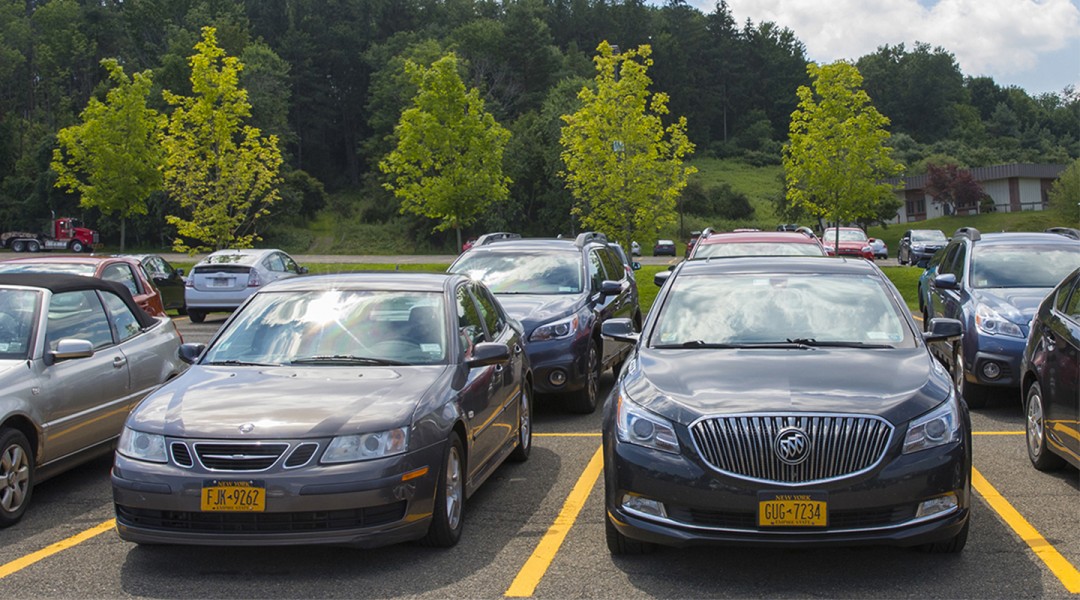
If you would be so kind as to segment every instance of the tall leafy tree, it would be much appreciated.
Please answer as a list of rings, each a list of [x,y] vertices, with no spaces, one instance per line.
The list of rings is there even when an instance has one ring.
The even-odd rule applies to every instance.
[[[668,114],[668,96],[663,92],[650,93],[647,71],[652,64],[650,47],[646,44],[617,55],[606,41],[600,44],[594,61],[597,69],[593,87],[583,87],[578,95],[582,107],[573,114],[564,116],[565,125],[561,133],[562,157],[566,169],[563,177],[577,202],[571,212],[579,217],[582,226],[615,235],[628,249],[636,231],[652,235],[662,226],[674,223],[676,201],[694,167],[684,166],[683,160],[695,150],[686,134],[687,122],[683,116],[665,127],[662,117]]]
[[[1054,212],[1063,223],[1075,223],[1076,227],[1080,227],[1080,158],[1073,161],[1060,175],[1051,188],[1048,195],[1048,209]]]
[[[435,61],[429,69],[409,60],[404,65],[418,89],[411,106],[403,111],[395,131],[397,146],[378,165],[389,180],[383,185],[402,201],[401,210],[438,220],[434,231],[457,230],[457,247],[461,247],[461,228],[475,221],[491,203],[507,199],[510,179],[503,174],[503,152],[511,133],[497,123],[492,115],[485,110],[483,101],[475,88],[467,90],[460,76],[456,54],[450,53]]]
[[[147,214],[147,201],[150,195],[162,187],[161,166],[165,157],[158,136],[163,121],[157,112],[146,104],[153,83],[149,70],[128,77],[115,59],[107,59],[101,62],[115,86],[107,93],[105,103],[92,96],[81,115],[82,122],[60,130],[57,135],[58,147],[53,151],[52,168],[58,175],[55,185],[80,194],[82,207],[96,208],[106,215],[118,213],[121,219],[120,247],[124,251],[126,242],[126,221],[133,216]]]
[[[878,112],[861,86],[862,80],[858,70],[847,62],[840,61],[827,65],[808,64],[807,69],[813,87],[800,86],[798,90],[799,106],[791,115],[789,141],[783,151],[787,199],[793,205],[804,208],[816,216],[830,218],[838,224],[879,219],[881,203],[894,202],[892,185],[880,181],[902,172],[902,165],[892,159],[891,148],[887,145],[889,120]]]
[[[930,196],[933,202],[949,206],[948,214],[953,214],[957,208],[976,208],[985,194],[981,185],[974,177],[969,170],[965,169],[954,163],[946,163],[941,165],[927,164],[927,183],[924,188],[925,193]]]
[[[165,190],[186,214],[182,216],[168,214],[167,221],[176,227],[179,235],[173,246],[176,251],[193,253],[230,247],[250,247],[260,239],[255,226],[279,198],[279,170],[282,160],[276,136],[263,136],[260,130],[244,123],[251,113],[246,91],[237,84],[242,65],[238,58],[229,56],[216,44],[215,28],[207,27],[202,30],[202,40],[195,45],[197,53],[190,57],[193,97],[181,96],[165,91],[164,98],[174,108],[161,141],[167,153],[163,169]]]

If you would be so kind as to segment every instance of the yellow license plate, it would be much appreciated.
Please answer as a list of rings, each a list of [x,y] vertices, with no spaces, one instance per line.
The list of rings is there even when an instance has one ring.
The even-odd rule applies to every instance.
[[[201,503],[201,510],[207,512],[265,512],[265,501],[266,493],[261,481],[215,481],[206,482],[202,488]]]
[[[824,494],[820,493],[802,494],[768,493],[759,495],[758,525],[762,527],[823,527],[827,525],[827,502]]]

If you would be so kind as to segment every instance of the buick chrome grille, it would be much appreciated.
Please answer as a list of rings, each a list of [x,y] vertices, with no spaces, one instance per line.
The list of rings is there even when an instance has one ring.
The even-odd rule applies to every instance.
[[[870,469],[882,459],[891,439],[893,426],[882,418],[859,415],[798,415],[750,414],[703,418],[693,424],[690,430],[700,456],[712,467],[730,475],[763,481],[790,484],[801,484],[850,476]],[[805,453],[796,464],[790,455],[797,450]],[[798,444],[791,444],[792,435],[801,438]]]

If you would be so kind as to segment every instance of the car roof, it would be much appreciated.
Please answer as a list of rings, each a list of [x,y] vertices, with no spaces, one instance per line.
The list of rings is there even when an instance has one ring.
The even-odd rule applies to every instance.
[[[819,256],[756,256],[754,257],[733,257],[720,260],[684,261],[678,276],[697,275],[705,275],[717,273],[756,273],[829,274],[875,275],[881,277],[881,270],[867,260]]]
[[[999,232],[981,234],[981,238],[975,242],[976,246],[995,245],[1040,244],[1073,245],[1080,245],[1080,240],[1076,240],[1057,233],[1033,232]]]
[[[448,273],[433,273],[386,271],[342,273],[293,277],[273,282],[263,287],[259,292],[278,291],[366,290],[392,291],[441,292],[450,284],[459,280],[468,280],[467,276]]]
[[[753,232],[731,232],[713,233],[707,237],[699,238],[698,243],[704,245],[727,243],[781,242],[786,243],[800,243],[818,245],[817,240],[803,233],[794,231],[755,231]]]
[[[576,252],[580,250],[574,239],[566,238],[514,238],[510,239],[500,240],[496,243],[482,246],[473,246],[466,254],[481,252],[503,252],[527,250],[540,251],[563,250]],[[607,245],[600,242],[589,242],[598,245]]]
[[[155,323],[155,319],[136,304],[127,287],[123,283],[78,275],[56,274],[10,273],[0,275],[0,287],[9,286],[29,287],[49,290],[54,294],[73,291],[96,290],[102,290],[112,292],[121,298],[136,316],[141,327],[148,327]]]

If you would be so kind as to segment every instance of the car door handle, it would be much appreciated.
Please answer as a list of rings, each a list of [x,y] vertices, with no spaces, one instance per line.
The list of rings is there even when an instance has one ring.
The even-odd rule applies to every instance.
[[[117,369],[121,368],[126,365],[127,359],[123,357],[117,357],[113,359],[113,367]]]

